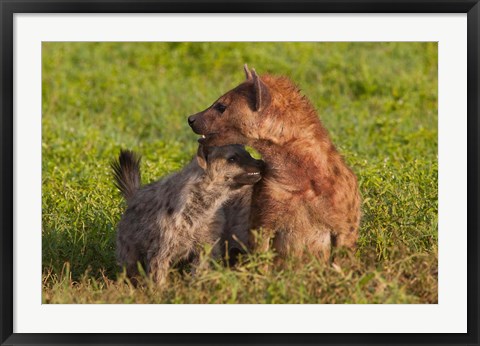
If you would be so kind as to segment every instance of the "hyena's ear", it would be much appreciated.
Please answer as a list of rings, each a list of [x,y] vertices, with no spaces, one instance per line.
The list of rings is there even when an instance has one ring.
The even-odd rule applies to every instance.
[[[197,161],[200,167],[204,170],[206,170],[207,166],[208,149],[207,147],[203,145],[199,145],[197,152]]]
[[[249,69],[247,64],[244,64],[244,69],[246,77],[246,80],[251,80],[252,78],[252,74],[250,70]]]
[[[256,73],[255,69],[252,69],[251,73],[252,73],[253,82],[255,95],[256,99],[255,106],[255,110],[259,112],[264,110],[270,103],[271,102],[271,98],[270,93],[267,86],[265,84]]]

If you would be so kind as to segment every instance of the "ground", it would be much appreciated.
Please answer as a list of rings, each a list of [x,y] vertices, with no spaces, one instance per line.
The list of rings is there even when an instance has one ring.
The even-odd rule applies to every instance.
[[[51,42],[42,44],[42,255],[44,303],[438,303],[438,274],[437,240],[438,236],[437,43],[69,43]],[[125,205],[113,184],[110,163],[122,148],[134,149],[143,155],[142,176],[144,184],[183,167],[195,153],[197,137],[188,126],[186,118],[210,105],[221,94],[240,83],[244,78],[242,66],[245,62],[260,72],[286,75],[298,84],[314,105],[338,148],[358,177],[363,200],[359,247],[356,253],[335,252],[336,264],[328,266],[313,259],[306,265],[298,267],[293,263],[281,270],[263,271],[265,264],[272,261],[274,254],[252,255],[236,268],[227,268],[215,263],[192,276],[187,272],[173,272],[169,284],[161,290],[148,282],[137,289],[126,283],[115,261],[115,229]]]

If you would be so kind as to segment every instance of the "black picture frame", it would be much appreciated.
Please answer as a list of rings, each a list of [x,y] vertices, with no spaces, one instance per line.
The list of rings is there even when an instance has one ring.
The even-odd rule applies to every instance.
[[[1,252],[0,256],[1,296],[1,307],[0,340],[2,345],[35,345],[39,344],[58,345],[94,345],[113,345],[224,344],[337,344],[394,344],[479,345],[479,260],[478,251],[480,247],[478,232],[479,161],[478,156],[480,128],[479,124],[480,82],[479,55],[479,27],[480,7],[479,0],[322,0],[229,0],[192,1],[173,0],[75,1],[58,0],[40,1],[18,1],[0,0],[1,24],[1,111],[0,126],[1,132],[0,181],[1,201],[0,214],[1,230],[0,234]],[[13,18],[15,13],[467,13],[468,71],[468,128],[467,132],[468,152],[468,303],[467,317],[468,332],[464,334],[332,334],[137,334],[29,334],[13,332],[13,230],[13,203],[15,197],[13,193],[14,172],[13,165],[14,154],[13,139]]]

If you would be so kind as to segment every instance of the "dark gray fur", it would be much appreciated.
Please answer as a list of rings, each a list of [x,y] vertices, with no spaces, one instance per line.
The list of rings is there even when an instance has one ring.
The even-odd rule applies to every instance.
[[[156,182],[140,187],[140,158],[132,152],[122,151],[117,162],[112,164],[117,185],[127,200],[127,208],[118,225],[117,240],[117,258],[120,265],[125,266],[128,276],[134,279],[138,274],[138,263],[140,263],[149,275],[159,284],[163,283],[172,264],[178,261],[197,258],[206,243],[212,246],[212,256],[217,257],[221,256],[223,240],[232,240],[232,246],[242,247],[232,239],[238,239],[246,244],[248,236],[249,226],[248,222],[250,207],[252,185],[260,179],[260,175],[255,173],[263,169],[263,161],[253,159],[240,145],[200,149],[196,158],[180,171]],[[233,156],[237,157],[237,161],[232,163],[227,160]]]

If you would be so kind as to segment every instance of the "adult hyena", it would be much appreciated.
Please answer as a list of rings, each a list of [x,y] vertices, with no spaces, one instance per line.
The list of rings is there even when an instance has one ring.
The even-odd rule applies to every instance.
[[[203,136],[198,142],[208,145],[223,145],[235,143],[249,145],[258,151],[267,165],[263,180],[254,187],[252,202],[252,227],[265,230],[264,235],[273,234],[273,245],[281,258],[287,255],[301,256],[305,250],[329,259],[331,244],[355,248],[358,236],[361,213],[361,200],[356,177],[346,164],[336,149],[311,103],[288,78],[268,75],[259,76],[245,66],[247,80],[222,96],[207,109],[189,117],[188,122],[194,132]]]
[[[239,145],[208,148],[200,145],[196,158],[181,171],[146,186],[140,187],[140,159],[134,152],[122,151],[118,160],[113,165],[116,183],[127,202],[127,208],[118,225],[117,240],[117,258],[120,264],[126,267],[127,275],[134,279],[138,274],[138,263],[143,265],[148,275],[159,284],[164,282],[169,269],[173,263],[183,260],[197,259],[205,244],[212,245],[212,255],[217,258],[221,253],[220,241],[225,227],[225,218],[222,205],[241,191],[243,187],[257,183],[261,178],[261,173],[264,166],[263,162],[253,158]]]

